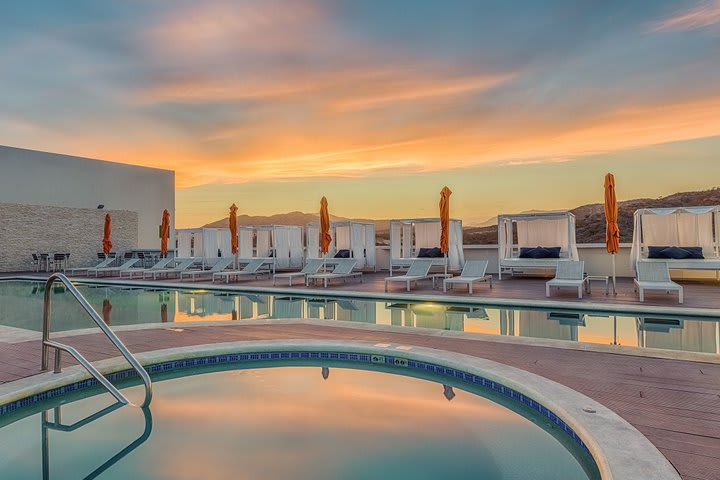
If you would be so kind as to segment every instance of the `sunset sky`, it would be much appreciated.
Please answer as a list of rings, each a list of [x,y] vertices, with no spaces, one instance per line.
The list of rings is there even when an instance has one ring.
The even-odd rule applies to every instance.
[[[584,0],[442,0],[115,0],[36,1],[4,4],[0,32],[0,144],[172,169],[177,171],[177,226],[195,226],[226,216],[228,204],[237,202],[241,213],[262,214],[317,210],[320,196],[327,195],[332,213],[343,216],[380,218],[436,215],[440,188],[446,184],[454,191],[452,214],[473,225],[501,212],[566,208],[602,200],[603,174],[615,172],[620,200],[720,186],[720,0]]]

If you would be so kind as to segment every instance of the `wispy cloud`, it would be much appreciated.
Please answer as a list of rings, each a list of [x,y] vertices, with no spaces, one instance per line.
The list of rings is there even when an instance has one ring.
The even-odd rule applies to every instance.
[[[652,24],[650,30],[655,32],[676,31],[686,31],[702,29],[720,25],[720,0],[705,0],[695,7],[688,10],[684,10],[664,19]]]

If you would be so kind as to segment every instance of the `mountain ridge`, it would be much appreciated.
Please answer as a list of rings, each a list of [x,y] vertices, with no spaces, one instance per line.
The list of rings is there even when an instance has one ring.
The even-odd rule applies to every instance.
[[[618,203],[618,219],[621,235],[621,242],[632,242],[633,216],[635,210],[642,208],[662,208],[686,206],[701,206],[720,205],[720,186],[708,190],[685,192],[680,192],[657,198],[641,198],[622,201]],[[601,202],[579,206],[570,210],[576,217],[576,235],[578,243],[601,243],[605,241],[605,225],[604,206]],[[238,215],[238,225],[304,225],[319,221],[319,214],[294,211],[287,213],[263,216]],[[480,226],[464,227],[464,244],[469,245],[497,244],[497,218],[489,219]],[[372,223],[376,225],[378,244],[389,244],[389,219],[366,219],[341,217],[330,214],[331,221],[354,221]],[[228,218],[224,218],[203,226],[213,228],[228,228]],[[542,212],[542,210],[529,210],[519,213]]]

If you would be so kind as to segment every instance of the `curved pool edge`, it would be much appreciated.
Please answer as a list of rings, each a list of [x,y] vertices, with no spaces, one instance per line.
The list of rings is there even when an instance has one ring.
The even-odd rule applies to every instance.
[[[433,364],[496,382],[502,388],[508,388],[536,402],[563,421],[583,442],[595,461],[603,479],[610,480],[645,478],[676,480],[680,478],[676,470],[648,439],[613,411],[575,390],[535,374],[486,359],[442,350],[395,344],[376,344],[354,341],[302,340],[284,340],[280,341],[246,341],[175,348],[137,354],[138,361],[147,366],[176,361],[223,355],[280,352],[341,352],[352,354],[377,355]],[[0,385],[0,407],[55,389],[85,381],[90,377],[80,366],[67,368],[62,374],[44,373],[14,382],[10,385]],[[113,358],[94,363],[104,375],[127,371],[129,365],[121,358]],[[588,413],[582,409],[590,409],[595,413]]]

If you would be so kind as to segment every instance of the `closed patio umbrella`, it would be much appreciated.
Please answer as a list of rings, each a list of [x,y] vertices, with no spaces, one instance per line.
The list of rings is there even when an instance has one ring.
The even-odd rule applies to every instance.
[[[328,208],[328,203],[326,197],[323,196],[320,203],[321,206],[320,211],[320,238],[319,242],[320,252],[324,254],[328,253],[330,244],[332,240],[330,233],[330,222]]]
[[[615,257],[619,250],[620,236],[618,221],[618,205],[615,190],[615,182],[614,177],[610,172],[605,177],[604,189],[605,197],[604,207],[606,220],[606,244],[607,250],[612,256],[612,267],[613,289],[614,294],[617,294],[616,287],[616,274]]]
[[[170,215],[169,210],[165,209],[162,216],[161,231],[161,256],[166,258],[168,251],[168,243],[170,227]]]
[[[105,215],[104,228],[103,238],[102,245],[103,251],[106,256],[111,252],[113,245],[111,239],[111,216],[109,213]]]
[[[231,253],[235,256],[236,266],[237,267],[238,242],[237,223],[237,207],[234,203],[230,206],[229,223],[229,227],[231,239]]]
[[[441,234],[440,239],[440,248],[442,253],[447,257],[449,249],[450,204],[450,198],[452,191],[446,186],[441,190],[439,207],[440,207]],[[446,274],[447,272],[447,262],[446,264]]]

